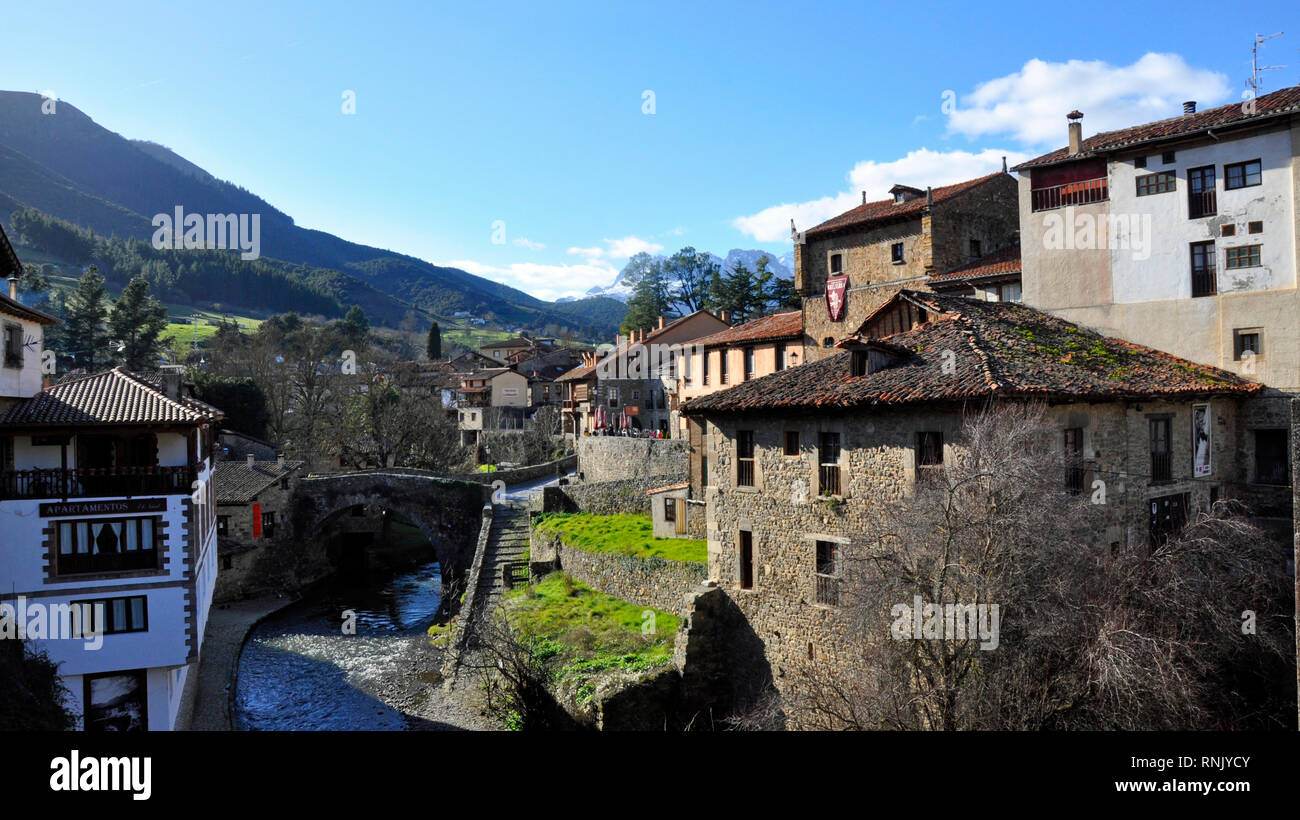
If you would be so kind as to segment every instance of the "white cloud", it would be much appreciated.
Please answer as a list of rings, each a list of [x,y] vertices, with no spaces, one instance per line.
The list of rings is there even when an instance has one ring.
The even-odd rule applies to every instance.
[[[640,252],[657,253],[663,249],[663,245],[645,240],[635,236],[627,236],[619,239],[604,238],[605,247],[570,247],[567,253],[585,256],[589,261],[599,259],[608,259],[612,260],[627,259]]]
[[[518,288],[540,299],[551,300],[567,296],[583,297],[590,288],[598,286],[604,287],[613,282],[619,269],[603,261],[580,264],[549,265],[534,263],[513,263],[503,266],[490,265],[471,260],[449,260],[446,264],[460,268],[470,273]]]
[[[838,194],[800,203],[787,203],[766,208],[752,215],[739,217],[731,221],[735,228],[761,242],[779,242],[789,239],[792,218],[798,230],[804,230],[861,204],[864,190],[868,201],[888,198],[888,191],[895,183],[921,188],[942,186],[985,175],[1000,170],[1004,155],[1009,166],[1030,158],[1030,153],[989,148],[976,153],[958,150],[943,152],[920,148],[892,162],[861,161],[848,174],[849,190]]]
[[[1100,60],[1049,63],[1038,59],[1030,60],[1017,72],[979,84],[972,93],[960,99],[948,118],[948,131],[972,138],[989,135],[1007,135],[1026,145],[1058,147],[1066,142],[1066,114],[1076,108],[1084,113],[1084,135],[1088,135],[1180,115],[1183,101],[1196,100],[1201,108],[1226,101],[1230,92],[1227,78],[1221,73],[1190,67],[1180,55],[1148,53],[1128,66],[1115,66]]]
[[[519,237],[512,240],[512,244],[517,246],[526,248],[530,250],[541,250],[547,246],[542,243],[533,241],[524,237]]]

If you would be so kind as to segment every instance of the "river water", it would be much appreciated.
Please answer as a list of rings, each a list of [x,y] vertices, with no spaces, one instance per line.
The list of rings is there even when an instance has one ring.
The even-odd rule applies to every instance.
[[[400,701],[402,690],[428,683],[409,679],[428,674],[416,672],[411,658],[416,644],[434,621],[440,602],[441,576],[436,561],[405,570],[374,570],[347,578],[335,577],[303,599],[270,616],[251,633],[238,661],[235,724],[242,730],[400,730],[412,728],[408,717],[385,702]],[[355,634],[344,634],[345,610],[355,614]]]

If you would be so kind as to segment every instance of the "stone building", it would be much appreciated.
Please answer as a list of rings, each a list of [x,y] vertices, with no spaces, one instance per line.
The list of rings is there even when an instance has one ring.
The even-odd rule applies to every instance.
[[[868,314],[902,288],[926,289],[928,278],[1012,245],[1018,228],[1017,183],[1004,171],[952,185],[924,190],[896,184],[890,199],[868,202],[863,191],[863,204],[794,236],[795,286],[803,301],[804,361],[809,362],[833,353],[833,344],[861,324]]]
[[[801,660],[831,658],[849,649],[835,629],[839,576],[880,503],[908,498],[917,484],[959,455],[963,415],[992,401],[1047,401],[1047,417],[1059,431],[1056,447],[1062,458],[1062,481],[1070,491],[1092,492],[1098,479],[1109,485],[1104,527],[1095,540],[1115,548],[1144,545],[1179,527],[1190,511],[1228,494],[1251,500],[1251,481],[1261,470],[1245,449],[1240,406],[1262,388],[1233,374],[1094,333],[1025,306],[904,290],[875,312],[829,357],[692,400],[684,409],[691,422],[690,492],[706,501],[709,575],[727,593],[762,642],[764,656],[779,689],[783,670]]]
[[[256,580],[249,573],[258,555],[258,548],[274,538],[278,527],[287,524],[288,500],[306,462],[285,460],[257,461],[251,455],[242,461],[217,461],[213,475],[219,568],[213,600],[220,602],[238,599],[259,588]]]
[[[457,397],[458,424],[463,445],[474,445],[479,439],[479,434],[486,430],[521,429],[526,410],[530,402],[530,392],[528,378],[508,367],[472,371],[463,375]]]
[[[933,291],[955,295],[972,297],[988,301],[1022,301],[1020,245],[1016,243],[1006,248],[931,277],[928,284]]]

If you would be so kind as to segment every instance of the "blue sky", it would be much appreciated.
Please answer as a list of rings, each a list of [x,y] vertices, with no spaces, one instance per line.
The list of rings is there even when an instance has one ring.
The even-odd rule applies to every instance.
[[[1288,66],[1265,75],[1266,90],[1300,83],[1300,9],[1293,0],[1253,0],[1250,4],[1124,3],[844,3],[425,3],[134,2],[130,14],[102,2],[5,2],[0,74],[5,89],[53,93],[123,136],[159,141],[213,173],[258,193],[304,226],[470,270],[550,299],[610,283],[631,252],[688,245],[722,254],[734,246],[787,252],[789,219],[803,229],[868,198],[885,198],[890,184],[940,185],[998,170],[1002,154],[1015,161],[1062,145],[1067,110],[1082,109],[1085,134],[1177,114],[1185,98],[1207,106],[1240,99],[1255,33],[1287,32],[1263,47],[1263,62]],[[354,91],[356,114],[342,113],[344,91]]]

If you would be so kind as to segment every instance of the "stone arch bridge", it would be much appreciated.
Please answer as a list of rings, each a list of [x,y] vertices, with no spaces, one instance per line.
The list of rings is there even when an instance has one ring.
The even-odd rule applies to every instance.
[[[434,547],[445,586],[461,583],[474,557],[484,504],[489,501],[491,487],[473,482],[449,479],[427,471],[390,469],[310,476],[298,481],[288,503],[289,536],[297,543],[323,547],[322,531],[328,521],[356,506],[373,504],[401,515],[417,526]]]

